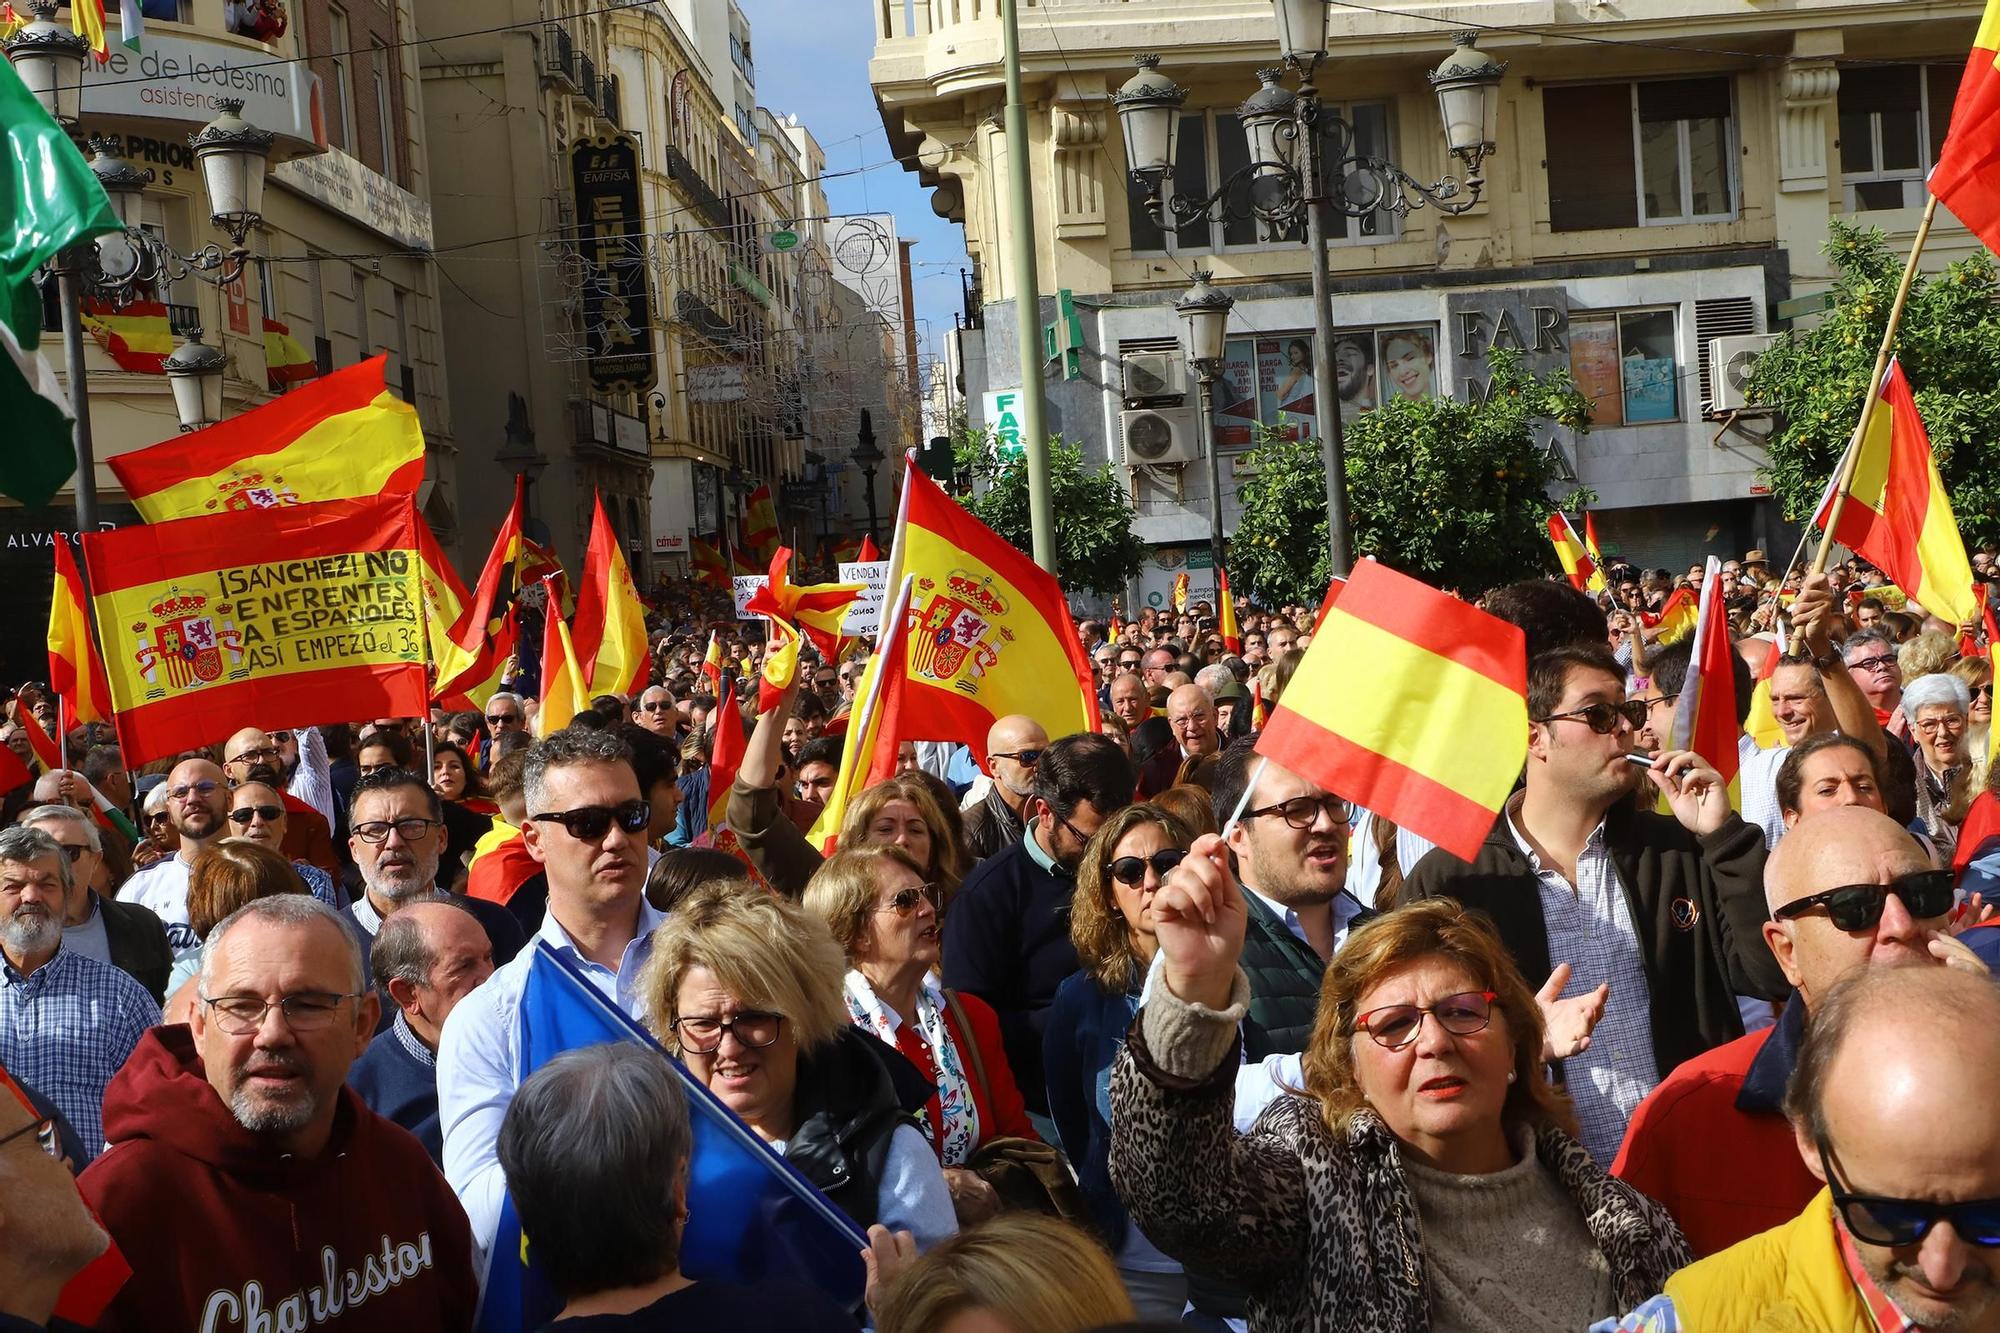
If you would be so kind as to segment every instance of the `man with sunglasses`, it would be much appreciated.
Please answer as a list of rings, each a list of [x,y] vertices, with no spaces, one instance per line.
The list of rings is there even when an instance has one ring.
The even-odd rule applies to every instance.
[[[662,685],[652,685],[642,692],[634,711],[634,722],[677,747],[679,743],[680,715],[673,691]]]
[[[68,805],[50,804],[30,808],[19,821],[23,827],[39,828],[57,841],[72,863],[72,880],[66,902],[63,926],[65,948],[120,969],[140,982],[157,1003],[164,1003],[173,957],[161,921],[147,909],[100,896],[91,884],[103,861],[102,834],[88,815]]]
[[[987,738],[986,762],[991,778],[984,795],[962,809],[965,849],[975,864],[1020,839],[1025,831],[1026,810],[1033,792],[1034,769],[1049,742],[1045,728],[1028,716],[1011,714],[993,723]]]
[[[1529,746],[1524,785],[1510,800],[1476,858],[1469,864],[1440,849],[1427,855],[1409,874],[1398,901],[1448,896],[1489,913],[1525,977],[1554,979],[1558,962],[1569,966],[1566,982],[1576,998],[1606,995],[1604,1016],[1588,1049],[1563,1063],[1563,1076],[1576,1107],[1584,1145],[1601,1165],[1611,1163],[1639,1101],[1682,1061],[1744,1034],[1736,996],[1781,999],[1785,979],[1761,940],[1765,847],[1762,832],[1733,812],[1720,774],[1691,751],[1663,751],[1645,768],[1632,762],[1634,731],[1646,721],[1645,705],[1625,698],[1625,675],[1603,647],[1574,644],[1532,657],[1528,673]],[[1644,781],[1666,800],[1672,815],[1638,810],[1632,797]]]
[[[255,842],[283,856],[289,814],[277,788],[264,781],[249,781],[240,784],[230,792],[229,820],[233,836]],[[346,904],[345,894],[326,871],[308,862],[288,857],[308,893],[338,910]]]
[[[67,1282],[106,1250],[110,1239],[88,1210],[63,1159],[64,1152],[55,1111],[42,1109],[0,1068],[0,1198],[8,1202],[0,1214],[0,1333],[42,1333]]]
[[[285,893],[256,899],[217,922],[206,938],[190,1023],[152,1028],[119,1072],[104,1100],[112,1147],[81,1177],[80,1186],[134,1270],[95,1327],[110,1333],[163,1329],[469,1330],[478,1292],[465,1219],[419,1142],[369,1109],[344,1081],[377,1025],[378,1007],[357,943],[335,912],[306,895]]]
[[[331,874],[340,867],[332,845],[331,822],[305,801],[284,791],[281,773],[281,752],[275,741],[261,729],[249,726],[234,733],[225,743],[223,769],[231,787],[250,781],[264,782],[279,793],[281,803],[290,813],[280,848],[289,861],[310,863]]]
[[[664,918],[642,894],[648,868],[646,831],[651,815],[626,745],[615,733],[566,729],[540,741],[529,751],[522,778],[527,814],[522,830],[524,846],[547,874],[548,906],[536,937],[577,968],[606,998],[636,1018],[642,1017],[638,975],[651,954],[653,932]],[[452,1009],[441,1030],[437,1074],[445,1173],[472,1223],[475,1243],[487,1247],[493,1236],[506,1186],[496,1150],[500,1124],[518,1083],[520,1044],[519,1006],[535,950],[525,950]]]
[[[164,923],[170,945],[180,951],[198,943],[189,924],[187,901],[190,868],[194,859],[212,843],[229,834],[227,780],[222,769],[206,758],[185,759],[172,769],[165,784],[167,812],[178,839],[177,851],[137,872],[117,891],[118,901],[147,907]]]
[[[1820,1186],[1797,1156],[1782,1100],[1807,1032],[1831,990],[1844,978],[1865,968],[1954,967],[1983,978],[1987,967],[1948,927],[1954,900],[1950,872],[1934,870],[1914,839],[1879,810],[1848,805],[1801,818],[1769,859],[1764,888],[1773,918],[1763,924],[1763,936],[1794,992],[1777,1024],[1695,1057],[1671,1073],[1637,1110],[1612,1172],[1668,1207],[1697,1255],[1712,1254],[1796,1215]]]
[[[1673,1274],[1663,1292],[1617,1323],[1618,1330],[1795,1329],[1874,1329],[1889,1333],[1991,1333],[2000,1327],[2000,1135],[1993,1116],[1968,1111],[1993,1105],[2000,1091],[2000,987],[1951,967],[1904,972],[1864,966],[1843,978],[1822,999],[1800,1049],[1784,1101],[1791,1154],[1801,1160],[1815,1190],[1787,1221]]]

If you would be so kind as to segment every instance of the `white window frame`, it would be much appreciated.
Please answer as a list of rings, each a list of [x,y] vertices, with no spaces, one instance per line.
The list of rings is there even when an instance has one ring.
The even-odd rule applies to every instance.
[[[1611,319],[1621,333],[1618,345],[1622,348],[1622,321],[1625,317],[1666,314],[1672,317],[1674,325],[1674,392],[1675,416],[1670,420],[1635,422],[1624,421],[1625,390],[1623,352],[1618,355],[1620,422],[1614,425],[1592,423],[1592,430],[1642,429],[1687,425],[1689,418],[1686,390],[1689,378],[1698,373],[1698,364],[1688,365],[1680,360],[1685,353],[1682,337],[1684,317],[1681,304],[1669,302],[1660,304],[1619,305],[1606,308],[1577,308],[1569,311],[1568,320],[1572,325],[1579,320]]]
[[[351,28],[345,11],[339,5],[329,5],[328,10],[329,36],[329,59],[334,71],[334,98],[340,129],[339,146],[350,155],[356,155],[355,131],[357,123],[350,63]]]
[[[1183,242],[1171,228],[1163,228],[1163,247],[1145,249],[1133,244],[1132,255],[1280,252],[1304,245],[1303,237],[1289,238],[1271,235],[1272,229],[1260,221],[1255,224],[1262,240],[1232,243],[1224,240],[1225,201],[1219,201],[1209,210],[1210,240],[1206,242]],[[1175,111],[1175,135],[1181,134],[1180,118],[1198,115],[1202,128],[1207,177],[1200,191],[1205,196],[1215,191],[1220,182],[1218,116],[1235,114],[1232,108]],[[1381,210],[1383,222],[1376,234],[1361,234],[1360,219],[1348,218],[1350,235],[1343,237],[1327,236],[1326,243],[1330,248],[1375,245],[1400,238],[1400,219],[1393,211]],[[1356,106],[1379,106],[1383,109],[1388,141],[1383,155],[1394,162],[1396,151],[1395,101],[1389,99],[1324,105],[1322,115],[1336,116],[1351,125]],[[1170,221],[1174,216],[1170,208],[1175,183],[1170,174],[1162,184],[1162,211]],[[1144,217],[1130,185],[1126,192],[1128,219]]]
[[[1631,80],[1630,97],[1635,192],[1639,223],[1641,227],[1736,221],[1741,215],[1740,139],[1736,80],[1731,73],[1717,74],[1692,74],[1664,80]],[[1675,120],[1680,185],[1680,214],[1674,217],[1648,217],[1646,202],[1645,159],[1638,90],[1645,83],[1690,81],[1716,77],[1725,78],[1729,94],[1729,106],[1725,121],[1726,144],[1724,150],[1729,208],[1722,213],[1702,214],[1693,213],[1693,173],[1687,120]]]
[[[1894,210],[1861,206],[1855,186],[1863,184],[1899,183],[1903,185],[1903,208],[1917,208],[1924,202],[1925,182],[1932,167],[1929,72],[1931,62],[1914,62],[1894,67],[1915,71],[1918,85],[1918,146],[1919,164],[1916,168],[1881,169],[1882,145],[1880,112],[1869,112],[1870,155],[1877,168],[1870,171],[1848,171],[1841,159],[1846,145],[1844,137],[1837,128],[1836,137],[1841,139],[1841,148],[1836,150],[1836,162],[1842,178],[1844,213],[1849,214]],[[1836,92],[1835,114],[1836,128],[1840,120]]]

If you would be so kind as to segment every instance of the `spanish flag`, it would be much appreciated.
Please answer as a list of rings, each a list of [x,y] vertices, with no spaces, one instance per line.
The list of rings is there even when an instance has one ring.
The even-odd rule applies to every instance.
[[[712,743],[709,764],[707,824],[711,834],[727,826],[726,814],[730,791],[735,781],[747,747],[747,737],[742,724],[742,714],[731,685],[719,693],[717,706],[711,714]]]
[[[1189,576],[1185,570],[1176,575],[1172,588],[1172,603],[1174,611],[1178,614],[1186,612],[1189,599]]]
[[[1257,743],[1257,753],[1470,861],[1490,832],[1525,761],[1528,738],[1525,637],[1518,628],[1374,561],[1359,563],[1310,645]]]
[[[108,301],[88,300],[81,305],[81,318],[84,329],[92,335],[118,368],[127,372],[164,375],[164,362],[175,349],[169,314],[164,304],[150,301],[135,301],[120,307]]]
[[[651,668],[644,612],[615,532],[597,496],[575,613],[573,636],[581,654],[581,667],[591,695],[610,693],[633,697],[645,687]]]
[[[267,318],[262,321],[263,340],[267,370],[267,382],[274,393],[292,384],[304,382],[317,377],[319,372],[315,357],[292,335],[288,325]]]
[[[91,639],[84,586],[66,540],[60,537],[55,542],[55,572],[47,636],[49,684],[62,701],[62,709],[76,724],[108,721],[113,710],[102,661]]]
[[[770,485],[766,483],[755,488],[749,495],[745,517],[745,542],[753,559],[758,562],[768,562],[778,546],[780,530]]]
[[[850,804],[865,788],[892,775],[901,736],[898,714],[908,668],[912,638],[910,613],[915,577],[906,575],[896,583],[896,593],[885,609],[877,652],[867,662],[855,691],[853,711],[846,724],[840,769],[822,812],[808,834],[808,840],[829,856],[837,849],[838,837]]]
[[[514,500],[500,528],[466,610],[453,627],[433,659],[435,670],[434,698],[463,695],[480,708],[497,688],[506,659],[515,652],[518,629],[509,612],[521,586],[522,546],[521,529],[526,477],[517,475]]]
[[[1218,612],[1219,620],[1218,632],[1228,653],[1241,655],[1242,647],[1242,637],[1230,588],[1225,570],[1218,570],[1219,604]]]
[[[438,545],[429,525],[418,515],[417,534],[421,559],[420,577],[428,645],[428,661],[435,663],[450,644],[450,631],[459,623],[472,599],[451,563]]]
[[[721,645],[717,631],[711,630],[700,672],[709,680],[712,692],[719,700],[723,694],[723,676],[722,669],[724,661]]]
[[[865,589],[865,585],[854,583],[796,585],[790,581],[788,567],[793,551],[781,546],[771,561],[767,583],[758,589],[747,602],[745,608],[803,633],[827,661],[835,661],[840,631],[849,609]]]
[[[98,63],[106,63],[109,58],[106,39],[103,0],[67,0],[70,6],[73,31],[85,37]]]
[[[546,737],[567,726],[576,714],[589,706],[590,697],[578,664],[569,629],[560,612],[550,580],[544,579],[543,585],[550,595],[545,610],[540,700],[537,721],[537,735]]]
[[[1859,441],[1847,498],[1832,536],[1880,569],[1926,610],[1953,624],[1964,624],[1980,615],[1969,560],[1937,467],[1920,413],[1898,362],[1892,359],[1880,390],[1880,400],[1870,416],[1867,435]],[[1824,529],[1831,515],[1835,488],[1830,487],[1813,522]]]
[[[871,534],[864,534],[855,559],[856,563],[871,563],[880,561],[882,556]]]
[[[721,551],[717,546],[697,536],[692,538],[690,544],[692,573],[696,581],[707,584],[719,590],[727,591],[731,587],[728,571]]]
[[[1640,620],[1643,627],[1660,631],[1654,636],[1660,643],[1669,645],[1676,644],[1693,632],[1698,615],[1698,602],[1695,592],[1687,588],[1677,588],[1662,606],[1658,613],[1640,613]]]
[[[415,494],[424,476],[424,440],[416,410],[387,392],[383,378],[385,358],[378,355],[218,424],[107,460],[122,487],[147,523],[208,514],[299,505],[327,500]]]
[[[1594,565],[1600,570],[1604,568],[1604,561],[1594,523],[1594,516],[1586,509],[1584,516],[1583,541],[1587,552]]]
[[[1550,515],[1547,523],[1551,541],[1563,570],[1574,588],[1581,592],[1594,593],[1607,591],[1606,581],[1583,541],[1565,514],[1558,511]]]
[[[1954,101],[1948,134],[1927,183],[1931,193],[1990,248],[2000,251],[2000,0],[1988,0]]]
[[[1720,563],[1711,555],[1707,563],[1692,654],[1670,732],[1669,748],[1692,750],[1717,770],[1728,787],[1732,806],[1741,809],[1738,738],[1740,730],[1736,709],[1734,654],[1727,611],[1720,588]]]

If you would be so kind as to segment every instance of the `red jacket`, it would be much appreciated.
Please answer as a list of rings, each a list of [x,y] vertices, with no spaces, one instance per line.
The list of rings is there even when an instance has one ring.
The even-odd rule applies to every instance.
[[[1780,1106],[1804,1034],[1805,1006],[1795,994],[1775,1025],[1712,1049],[1679,1065],[1636,1109],[1611,1173],[1661,1203],[1676,1220],[1698,1259],[1794,1219],[1822,1187],[1800,1157],[1791,1125]]]
[[[1008,1063],[997,1016],[988,1003],[966,992],[954,992],[973,1031],[967,1034],[947,1007],[945,1019],[953,1041],[957,1044],[972,1091],[979,1124],[979,1144],[998,1137],[1040,1138],[1026,1113],[1023,1099]],[[986,1076],[985,1088],[975,1073],[967,1041],[975,1045]]]
[[[454,1196],[416,1138],[372,1112],[344,1085],[328,1146],[310,1162],[284,1158],[239,1125],[207,1081],[189,1027],[178,1025],[149,1030],[108,1089],[104,1109],[108,1149],[80,1177],[81,1189],[135,1270],[97,1325],[100,1330],[196,1330],[212,1333],[289,1328],[320,1330],[418,1330],[457,1333],[470,1329],[478,1297],[468,1223]]]

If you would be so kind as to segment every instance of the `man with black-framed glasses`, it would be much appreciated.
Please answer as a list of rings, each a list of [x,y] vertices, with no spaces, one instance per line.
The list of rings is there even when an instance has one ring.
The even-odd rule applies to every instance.
[[[2000,1121],[1964,1111],[2000,1100],[2000,987],[1954,967],[1907,969],[1860,967],[1836,982],[1813,1014],[1785,1097],[1791,1155],[1801,1160],[1815,1191],[1788,1220],[1672,1275],[1662,1294],[1625,1317],[1618,1328],[1880,1329],[1890,1333],[1991,1333],[2000,1327]]]
[[[1593,644],[1544,651],[1529,662],[1527,700],[1530,728],[1525,778],[1472,863],[1435,849],[1412,869],[1398,902],[1445,895],[1489,913],[1525,976],[1549,981],[1577,1001],[1604,995],[1605,1012],[1588,1049],[1563,1063],[1563,1076],[1578,1113],[1583,1144],[1602,1166],[1613,1161],[1631,1115],[1648,1091],[1683,1061],[1744,1034],[1737,995],[1779,1000],[1786,992],[1784,976],[1762,943],[1764,836],[1731,809],[1728,791],[1713,767],[1691,751],[1664,750],[1644,765],[1633,763],[1636,730],[1646,722],[1647,706],[1625,696],[1625,673],[1606,650]],[[1644,782],[1668,803],[1672,815],[1638,810],[1632,798]]]
[[[466,1221],[419,1142],[369,1109],[344,1081],[377,1024],[378,1008],[357,942],[334,910],[305,894],[282,893],[254,900],[216,923],[206,936],[190,1022],[149,1030],[104,1098],[110,1147],[79,1183],[134,1270],[95,1328],[118,1332],[167,1327],[262,1328],[265,1324],[329,1329],[469,1329],[478,1294]]]
[[[65,1283],[105,1251],[110,1238],[89,1212],[63,1160],[64,1152],[57,1113],[35,1106],[33,1098],[0,1068],[0,1198],[9,1202],[0,1215],[0,1329],[13,1333],[39,1333],[51,1317]]]

